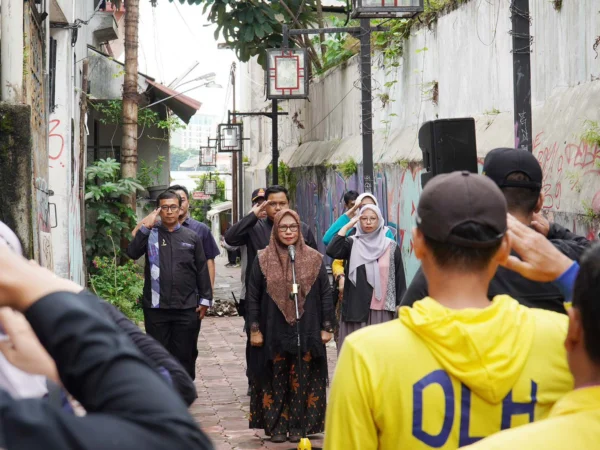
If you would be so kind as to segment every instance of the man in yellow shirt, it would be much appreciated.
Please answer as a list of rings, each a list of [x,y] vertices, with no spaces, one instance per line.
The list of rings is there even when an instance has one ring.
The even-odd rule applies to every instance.
[[[538,281],[547,281],[560,275],[556,281],[568,298],[574,287],[572,307],[568,312],[570,321],[565,343],[569,365],[575,381],[575,390],[564,395],[554,406],[545,420],[499,433],[468,447],[471,450],[489,450],[506,449],[585,450],[598,448],[600,444],[600,309],[598,305],[600,294],[600,246],[596,244],[584,254],[580,261],[581,268],[557,251],[555,247],[537,233],[515,221],[511,224],[510,233],[516,250],[525,260],[516,262],[516,267],[511,267],[529,278],[537,277]]]
[[[496,432],[544,418],[558,399],[573,387],[563,344],[567,328],[567,317],[558,313],[524,307],[508,296],[497,296],[491,301],[487,298],[488,286],[499,264],[506,263],[510,252],[510,242],[507,236],[507,206],[502,192],[489,178],[464,172],[437,176],[428,183],[421,196],[418,209],[417,227],[413,233],[414,250],[428,281],[430,297],[400,309],[398,320],[360,330],[347,338],[340,356],[333,381],[326,421],[325,449],[453,449],[473,443]]]

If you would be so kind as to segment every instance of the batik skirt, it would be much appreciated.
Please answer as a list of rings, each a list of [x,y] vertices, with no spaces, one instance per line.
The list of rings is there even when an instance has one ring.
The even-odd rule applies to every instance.
[[[324,426],[326,403],[326,383],[327,365],[326,358],[312,358],[310,352],[304,354],[302,365],[303,392],[301,392],[297,366],[297,356],[287,353],[276,355],[272,362],[272,374],[269,380],[251,380],[250,419],[249,427],[255,429],[263,429],[268,436],[280,435],[301,436],[301,422],[300,418],[302,403],[304,407],[304,413],[307,435],[323,432]]]

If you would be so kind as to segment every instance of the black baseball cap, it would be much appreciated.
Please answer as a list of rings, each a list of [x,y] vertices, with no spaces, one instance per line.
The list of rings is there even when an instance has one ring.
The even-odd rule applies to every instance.
[[[485,248],[494,246],[502,239],[507,229],[507,205],[504,195],[497,185],[490,178],[466,171],[434,176],[422,191],[417,210],[417,227],[425,236],[437,242],[454,244],[462,247]],[[492,239],[487,241],[473,240],[453,234],[454,228],[467,223],[474,223],[488,227],[498,234]]]
[[[251,201],[254,202],[258,200],[260,198],[265,198],[265,190],[262,188],[261,188],[254,190],[252,193]]]
[[[525,150],[510,148],[496,148],[488,153],[485,158],[483,166],[483,175],[487,176],[495,182],[500,188],[509,187],[525,188],[540,191],[541,189],[543,177],[542,169],[538,161],[533,154]],[[531,181],[523,181],[507,180],[508,175],[517,172],[521,172],[528,176]]]

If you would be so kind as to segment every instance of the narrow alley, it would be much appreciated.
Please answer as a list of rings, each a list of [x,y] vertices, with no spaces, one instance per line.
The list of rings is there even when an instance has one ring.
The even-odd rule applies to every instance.
[[[196,365],[197,375],[195,382],[199,398],[190,408],[190,412],[213,442],[216,450],[249,449],[280,449],[295,448],[296,445],[289,442],[280,444],[271,443],[262,430],[248,429],[249,398],[246,394],[248,386],[245,374],[246,367],[245,354],[246,337],[243,331],[243,319],[239,317],[217,317],[211,316],[203,321],[198,343],[199,355]],[[226,268],[227,258],[222,256],[216,259],[217,271],[215,286],[215,297],[217,301],[232,301],[231,290],[238,296],[240,289],[240,268]],[[330,379],[333,374],[336,360],[336,345],[330,342],[327,347]],[[322,435],[311,436],[312,447],[322,447]]]

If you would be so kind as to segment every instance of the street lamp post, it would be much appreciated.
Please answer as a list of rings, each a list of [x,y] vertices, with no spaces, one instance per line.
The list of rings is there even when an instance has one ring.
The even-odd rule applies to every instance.
[[[424,10],[424,0],[353,0],[353,17],[360,19],[360,27],[332,28],[302,29],[289,30],[287,25],[283,24],[283,36],[282,49],[276,50],[269,50],[269,52],[290,52],[299,50],[288,50],[289,36],[295,35],[316,34],[349,33],[359,37],[360,45],[361,120],[363,181],[364,192],[372,192],[374,180],[373,144],[371,62],[371,32],[386,31],[387,29],[379,26],[372,28],[370,24],[370,18],[404,18],[413,17]],[[308,98],[308,84],[302,93],[289,91],[286,96],[286,90],[280,91],[278,96],[270,98]],[[269,66],[269,58],[267,58],[267,85],[269,98],[269,89],[272,85],[272,70]],[[308,71],[298,72],[299,77]]]

